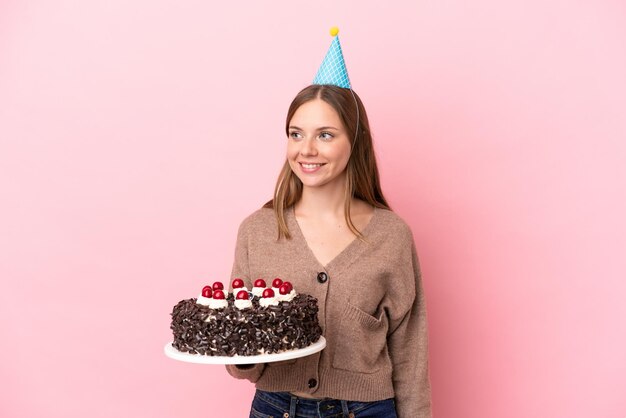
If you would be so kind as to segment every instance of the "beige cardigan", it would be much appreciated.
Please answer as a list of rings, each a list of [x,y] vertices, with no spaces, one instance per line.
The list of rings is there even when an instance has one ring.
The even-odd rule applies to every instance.
[[[362,231],[367,242],[356,239],[325,267],[319,263],[306,243],[292,209],[286,210],[286,220],[292,239],[277,241],[276,217],[271,209],[260,209],[244,220],[239,229],[232,276],[242,278],[249,289],[254,279],[261,278],[271,281],[275,277],[291,281],[296,291],[313,295],[319,302],[319,321],[328,345],[320,353],[290,361],[260,364],[248,369],[226,366],[232,376],[256,383],[257,388],[266,391],[305,392],[316,398],[331,398],[355,401],[371,401],[394,398],[399,418],[431,418],[431,395],[429,375],[426,309],[417,254],[410,229],[394,212],[377,208],[370,222]]]

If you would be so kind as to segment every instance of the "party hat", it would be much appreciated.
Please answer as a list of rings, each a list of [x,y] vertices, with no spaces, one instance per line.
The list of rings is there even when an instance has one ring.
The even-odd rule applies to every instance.
[[[329,84],[338,86],[343,88],[350,89],[351,87],[343,56],[341,47],[338,36],[339,28],[334,27],[330,29],[330,33],[333,39],[325,57],[313,81],[313,84]]]

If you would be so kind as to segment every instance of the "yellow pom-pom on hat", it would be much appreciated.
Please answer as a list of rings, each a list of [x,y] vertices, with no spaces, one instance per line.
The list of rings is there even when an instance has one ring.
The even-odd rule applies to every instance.
[[[338,35],[339,31],[339,28],[335,26],[330,29],[330,35],[334,37]]]

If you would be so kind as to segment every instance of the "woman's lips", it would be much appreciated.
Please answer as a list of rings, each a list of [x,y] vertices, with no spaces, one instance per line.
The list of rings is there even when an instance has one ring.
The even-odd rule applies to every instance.
[[[299,162],[301,169],[304,173],[308,173],[308,174],[317,172],[323,165],[326,165],[323,163],[307,163]]]

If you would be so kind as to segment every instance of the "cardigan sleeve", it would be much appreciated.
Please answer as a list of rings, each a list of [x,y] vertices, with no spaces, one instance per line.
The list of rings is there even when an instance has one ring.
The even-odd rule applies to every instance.
[[[415,287],[415,297],[411,306],[402,317],[390,323],[390,333],[388,337],[388,348],[393,367],[393,382],[397,412],[399,418],[432,418],[431,401],[431,389],[429,376],[427,322],[425,300],[422,285],[420,268],[414,241],[411,248],[412,262],[412,269],[410,273],[407,265],[406,273],[411,275],[412,282]]]
[[[249,289],[251,282],[249,263],[248,250],[249,237],[247,225],[250,219],[246,219],[239,227],[235,252],[234,262],[231,275],[231,279],[237,277],[243,279]],[[226,369],[230,375],[238,379],[246,379],[254,383],[260,378],[265,368],[265,363],[260,364],[246,365],[226,365]]]

